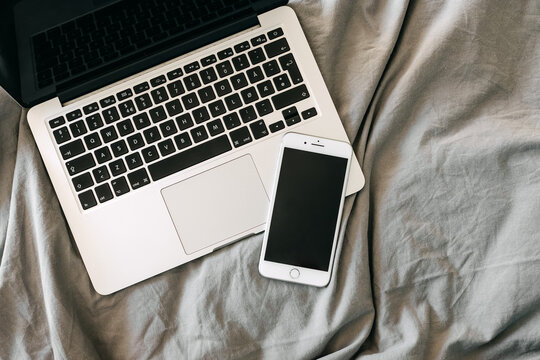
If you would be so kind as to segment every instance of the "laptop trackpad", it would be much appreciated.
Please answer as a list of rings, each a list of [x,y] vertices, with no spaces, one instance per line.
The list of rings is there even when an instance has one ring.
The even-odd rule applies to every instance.
[[[256,168],[250,155],[246,155],[165,188],[161,192],[183,246],[186,253],[191,254],[197,251],[211,246],[226,239],[234,240],[247,231],[265,223],[266,219],[269,200]]]

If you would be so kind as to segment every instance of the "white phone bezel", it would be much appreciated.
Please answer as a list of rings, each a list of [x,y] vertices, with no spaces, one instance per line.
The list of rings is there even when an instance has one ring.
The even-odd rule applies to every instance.
[[[268,215],[258,269],[260,274],[265,277],[303,284],[311,285],[321,287],[328,285],[333,268],[338,239],[347,183],[352,153],[352,148],[348,143],[329,139],[295,133],[287,133],[282,138],[275,175]],[[291,148],[310,152],[323,154],[345,158],[347,159],[347,165],[335,229],[328,271],[324,271],[307,268],[264,260],[269,233],[270,225],[274,208],[275,196],[281,169],[283,154],[285,148]],[[299,271],[298,275],[295,279],[291,273],[295,269]]]

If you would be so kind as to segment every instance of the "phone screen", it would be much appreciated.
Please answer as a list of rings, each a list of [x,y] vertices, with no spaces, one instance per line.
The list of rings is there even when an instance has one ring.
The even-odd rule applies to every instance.
[[[282,163],[275,196],[273,213],[269,228],[265,260],[280,263],[319,270],[328,271],[341,200],[341,196],[344,185],[347,163],[345,158],[310,152],[289,148],[284,148]]]

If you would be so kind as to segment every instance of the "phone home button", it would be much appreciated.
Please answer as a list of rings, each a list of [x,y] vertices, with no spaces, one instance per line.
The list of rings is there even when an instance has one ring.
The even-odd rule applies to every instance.
[[[300,273],[298,269],[294,268],[292,269],[291,269],[289,274],[292,279],[297,279],[299,277]]]

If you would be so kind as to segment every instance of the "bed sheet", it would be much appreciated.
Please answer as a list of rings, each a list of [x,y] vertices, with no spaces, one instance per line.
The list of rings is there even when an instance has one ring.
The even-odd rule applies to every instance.
[[[334,275],[328,287],[319,289],[260,278],[256,269],[262,236],[255,236],[109,296],[101,296],[93,290],[26,123],[25,112],[2,91],[0,101],[0,359],[98,358],[113,359],[171,358],[202,359],[309,359],[316,358],[415,359],[540,358],[540,93],[540,3],[536,1],[463,0],[459,1],[352,0],[292,1],[366,176],[366,186],[360,193],[347,199]]]

